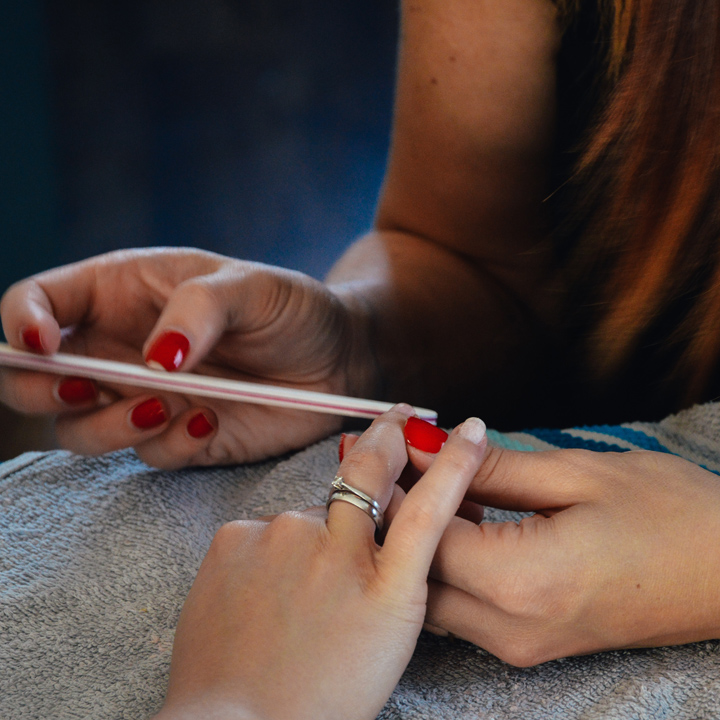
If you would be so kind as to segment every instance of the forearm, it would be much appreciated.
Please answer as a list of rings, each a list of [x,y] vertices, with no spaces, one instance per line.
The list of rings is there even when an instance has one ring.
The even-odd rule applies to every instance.
[[[555,56],[561,35],[552,1],[508,0],[476,4],[462,0],[430,0],[420,3],[403,2],[397,88],[391,148],[374,232],[357,241],[329,274],[328,284],[345,302],[361,340],[355,342],[360,391],[435,407],[445,423],[480,411],[494,426],[530,422],[532,401],[539,407],[535,378],[544,377],[542,361],[553,342],[546,320],[553,317],[548,269],[553,267],[543,212],[555,123]]]
[[[330,272],[326,282],[362,320],[355,323],[366,339],[355,344],[371,348],[372,353],[359,353],[358,375],[365,378],[365,386],[359,391],[434,407],[448,420],[482,404],[482,412],[499,424],[511,421],[518,406],[514,399],[524,395],[541,369],[540,357],[546,356],[551,334],[547,327],[548,293],[542,263],[536,256],[526,267],[512,271],[518,286],[514,287],[497,272],[435,243],[407,233],[378,230],[358,240]]]

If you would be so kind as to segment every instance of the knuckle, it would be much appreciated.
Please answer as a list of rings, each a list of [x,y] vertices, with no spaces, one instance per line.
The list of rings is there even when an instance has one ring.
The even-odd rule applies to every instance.
[[[515,576],[507,577],[503,581],[496,584],[492,592],[492,598],[495,605],[507,615],[518,621],[525,623],[544,624],[552,613],[558,595],[550,578],[538,573],[539,577],[530,578],[526,575],[521,579]]]
[[[569,449],[557,451],[557,457],[562,459],[562,470],[573,480],[586,482],[597,474],[597,464],[598,452],[586,449]],[[612,462],[612,457],[613,453],[603,453],[603,457],[606,463]]]
[[[253,461],[256,458],[250,450],[247,442],[242,438],[230,438],[216,434],[208,438],[203,450],[201,451],[199,460],[201,464],[206,465],[228,466],[241,462]],[[199,458],[193,457],[193,462]]]
[[[680,457],[669,453],[662,453],[654,451],[642,450],[635,450],[624,454],[623,461],[631,461],[636,464],[638,470],[654,475],[662,475],[677,468],[685,468],[687,465],[687,461]]]
[[[516,619],[521,619],[526,620],[539,615],[538,609],[534,606],[536,602],[526,591],[524,587],[512,581],[497,584],[492,594],[495,605],[506,614]]]
[[[306,515],[301,512],[291,510],[278,514],[270,523],[268,528],[272,536],[279,536],[282,538],[292,538],[306,531],[308,524]]]
[[[233,521],[223,524],[216,532],[210,546],[209,552],[216,556],[223,556],[234,551],[237,547],[245,538],[249,530],[248,524],[242,521]]]
[[[271,524],[275,529],[294,529],[301,520],[302,518],[302,513],[292,510],[288,510],[277,515],[273,520]]]
[[[280,554],[284,555],[290,552],[298,552],[302,548],[313,547],[317,550],[327,549],[327,534],[319,531],[320,528],[325,529],[325,522],[319,523],[317,516],[298,511],[290,510],[277,515],[266,525],[263,535],[263,540],[271,555]],[[308,573],[311,568],[308,564]]]
[[[242,277],[242,285],[245,289],[243,294],[251,311],[250,315],[253,319],[255,328],[263,328],[271,325],[284,315],[297,291],[297,283],[285,274],[258,263],[246,263],[243,268],[239,271]],[[228,306],[228,312],[233,319],[238,310],[231,301]],[[238,281],[228,285],[228,292],[234,296]],[[247,315],[247,307],[242,310]]]
[[[407,461],[407,456],[404,439],[398,419],[382,416],[374,421],[371,426],[345,456],[342,469],[343,474],[356,474],[361,477],[380,477],[385,478],[398,475]]]
[[[481,487],[486,484],[494,485],[499,475],[503,474],[501,467],[505,464],[507,456],[503,449],[495,447],[488,447],[480,471],[476,474],[476,479]]]
[[[403,501],[402,510],[406,522],[412,527],[428,531],[434,528],[437,524],[437,517],[435,508],[429,508],[417,502],[411,493]]]
[[[503,661],[513,666],[520,668],[526,668],[535,666],[552,659],[541,643],[538,638],[532,636],[528,633],[521,633],[516,637],[504,642],[496,654]]]
[[[560,470],[572,486],[583,489],[593,497],[601,497],[609,491],[615,493],[619,491],[628,477],[627,472],[623,469],[626,465],[628,452],[602,452],[602,463],[598,462],[599,452],[583,449],[574,449],[556,451],[562,460]],[[638,475],[633,473],[634,478]]]
[[[364,477],[384,477],[389,473],[388,460],[383,453],[375,452],[373,448],[361,447],[356,446],[343,460],[341,472],[342,476],[346,478],[347,482],[354,484],[360,479]]]
[[[447,449],[451,451],[442,455],[442,462],[446,471],[456,475],[474,475],[478,468],[478,462],[477,458],[466,451],[465,448],[453,447]]]
[[[214,316],[218,315],[222,308],[221,294],[216,287],[212,275],[195,277],[187,280],[179,286],[175,293],[175,299],[180,302],[183,306],[190,307],[201,311],[202,315],[206,315]]]

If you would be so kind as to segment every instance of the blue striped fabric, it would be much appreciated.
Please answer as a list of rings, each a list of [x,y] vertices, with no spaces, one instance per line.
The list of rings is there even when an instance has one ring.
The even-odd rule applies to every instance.
[[[534,429],[523,433],[535,437],[558,448],[563,448],[586,449],[601,452],[624,452],[629,449],[604,440],[584,438],[573,435],[566,431],[550,429]]]
[[[646,450],[671,454],[683,457],[682,453],[669,449],[654,435],[635,428],[619,425],[594,425],[562,430],[546,428],[538,428],[516,433],[500,433],[492,430],[488,430],[488,440],[495,446],[512,450],[533,451],[547,449],[583,449],[599,452],[626,452],[632,450]],[[692,461],[719,476],[720,471],[700,462],[696,456]],[[651,431],[661,429],[662,423],[645,426]],[[715,459],[716,451],[712,456],[704,455],[711,464],[717,466]]]
[[[670,453],[671,451],[661,444],[656,438],[638,430],[622,426],[597,425],[599,426],[589,426],[581,429],[591,432],[618,438],[634,445],[639,449]]]

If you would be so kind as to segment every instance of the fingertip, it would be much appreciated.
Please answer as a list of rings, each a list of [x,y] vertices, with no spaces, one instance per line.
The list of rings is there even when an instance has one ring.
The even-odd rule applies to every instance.
[[[15,348],[39,354],[51,354],[58,350],[61,340],[60,327],[54,315],[54,307],[47,295],[34,278],[17,282],[5,292],[0,303],[3,330],[8,341]]]
[[[415,416],[411,416],[406,422],[404,428],[404,434],[406,442],[409,446],[421,452],[432,454],[436,454],[443,446],[448,438],[448,433],[436,426]]]
[[[409,418],[415,416],[415,412],[414,408],[410,405],[406,403],[397,403],[391,408],[390,412],[397,412]]]
[[[132,408],[129,412],[129,421],[131,426],[137,430],[144,431],[157,428],[167,422],[168,418],[167,412],[162,402],[157,398],[153,397],[145,400]]]
[[[149,341],[144,357],[146,363],[149,367],[170,372],[178,371],[185,362],[190,351],[190,341],[185,333],[177,330],[166,329]]]
[[[471,442],[476,445],[481,445],[484,440],[486,440],[486,425],[482,420],[476,417],[470,417],[457,427],[455,431],[457,435]]]
[[[97,404],[98,408],[105,408],[116,402],[121,399],[120,395],[105,388],[99,388],[99,392],[97,400]]]
[[[223,289],[217,272],[209,275],[193,276],[178,285],[168,297],[160,315],[143,348],[143,357],[149,367],[171,372],[181,370],[188,372],[211,351],[217,341],[228,328],[228,312],[227,303],[229,299]]]
[[[33,325],[31,326],[27,326],[21,329],[20,334],[21,341],[26,350],[39,354],[43,354],[45,352],[40,329],[38,326]]]
[[[134,442],[133,446],[139,458],[149,466],[165,470],[173,470],[189,466],[199,466],[219,464],[225,459],[213,454],[211,450],[219,429],[218,416],[211,409],[193,407],[182,410],[175,408],[179,412],[171,412],[169,422],[155,426],[155,430],[150,429],[147,433],[147,437]]]
[[[86,406],[97,403],[100,394],[97,384],[92,380],[86,378],[76,377],[66,377],[58,380],[55,385],[54,392],[56,398],[60,403],[70,407]]]
[[[218,423],[216,415],[208,410],[203,410],[193,415],[188,421],[186,425],[186,431],[189,437],[195,440],[206,439],[211,435],[217,431]]]
[[[60,333],[59,328],[56,323],[51,327],[45,327],[41,322],[23,325],[18,333],[18,338],[16,347],[37,354],[47,355],[52,354],[58,350],[60,345]]]

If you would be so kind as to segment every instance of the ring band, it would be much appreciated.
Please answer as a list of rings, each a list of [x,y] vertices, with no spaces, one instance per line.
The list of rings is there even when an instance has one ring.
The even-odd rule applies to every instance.
[[[326,505],[328,509],[333,502],[338,501],[346,502],[353,505],[361,510],[369,516],[374,522],[378,530],[382,530],[384,522],[384,514],[381,507],[375,500],[365,493],[358,489],[346,483],[341,476],[336,476],[331,484],[331,488]]]

